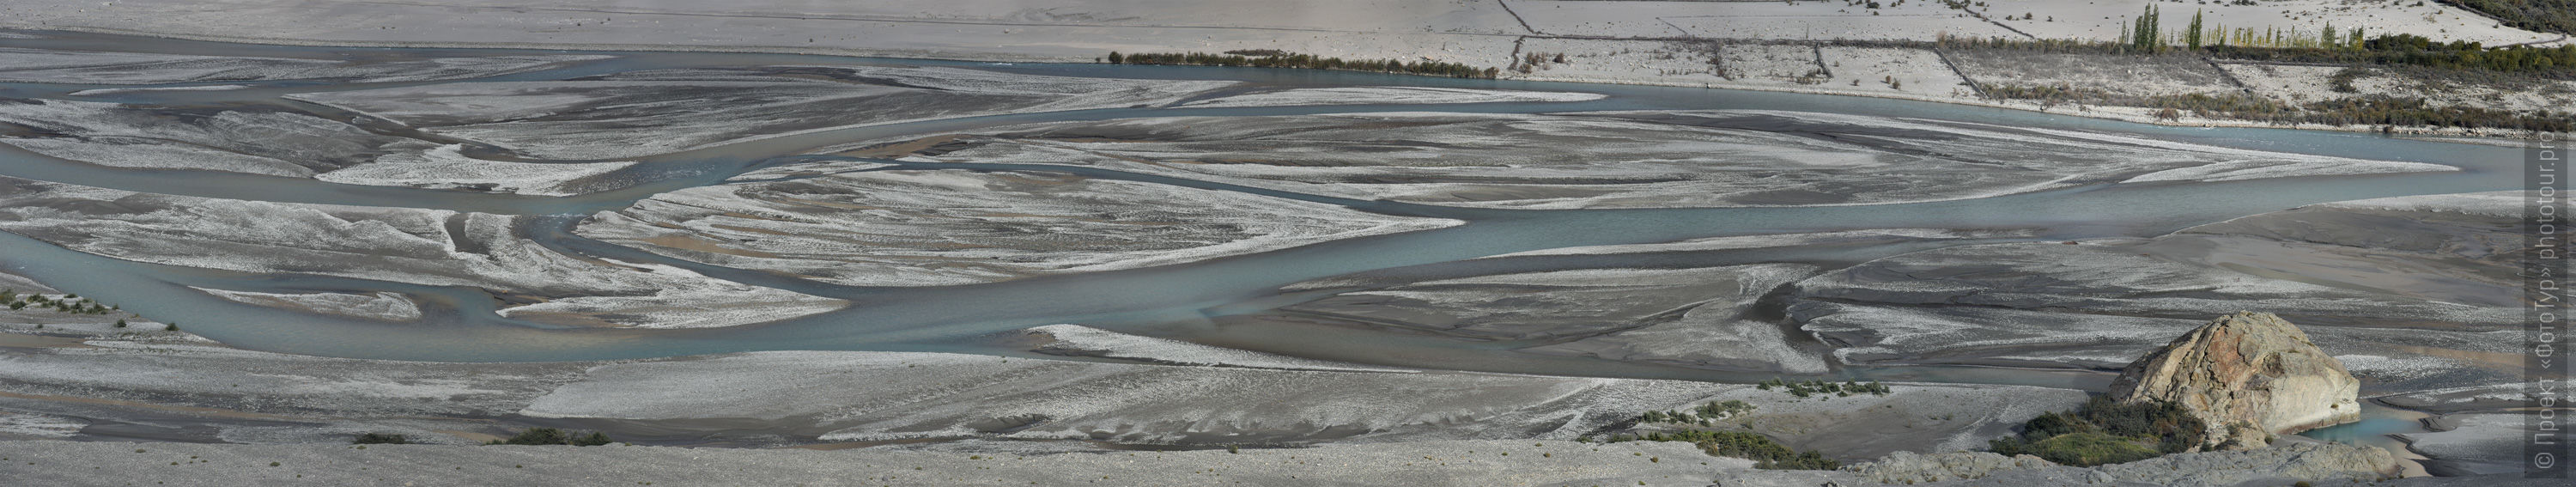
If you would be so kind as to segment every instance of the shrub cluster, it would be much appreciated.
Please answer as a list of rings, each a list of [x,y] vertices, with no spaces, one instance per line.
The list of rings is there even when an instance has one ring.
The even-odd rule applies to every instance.
[[[557,445],[590,446],[605,445],[614,442],[603,433],[594,431],[585,435],[577,434],[554,428],[539,427],[522,431],[505,440],[495,440],[485,443],[493,445]]]
[[[2097,465],[2130,462],[2188,450],[2202,444],[2206,438],[2206,424],[2176,402],[2123,403],[2096,396],[2076,411],[2065,413],[2045,413],[2026,422],[2018,435],[1990,441],[1990,451],[2006,455],[2029,454],[2062,464],[2087,467]]]
[[[2462,41],[2443,43],[2412,34],[2380,35],[2366,40],[2311,46],[2270,46],[2222,43],[2199,46],[2197,51],[2179,53],[2235,60],[2355,65],[2406,65],[2458,71],[2486,71],[2534,75],[2557,79],[2576,78],[2576,44],[2547,48],[2520,46],[2489,48],[2475,42]],[[2155,55],[2173,50],[2142,49],[2140,44],[2066,39],[2019,39],[1996,37],[1953,37],[1943,33],[1931,46],[1952,49],[2001,49],[2064,53]]]
[[[2567,78],[2576,74],[2576,45],[2545,48],[2518,46],[2491,49],[2474,42],[2458,42],[2442,43],[2411,34],[2377,36],[2361,43],[2363,49],[2283,48],[2232,46],[2213,46],[2205,48],[2212,56],[2240,60],[2350,64],[2408,65],[2450,70],[2476,70],[2536,74],[2554,78]]]
[[[1939,34],[1932,46],[1940,48],[2016,50],[2058,53],[2115,54],[2135,53],[2127,44],[2077,39],[2022,39],[1998,37],[1952,37],[1945,32]]]
[[[408,444],[409,442],[405,436],[397,434],[369,432],[359,435],[353,440],[352,444]]]
[[[2031,443],[2007,446],[1995,446],[1995,452],[2008,455],[2031,454],[2060,464],[2078,466],[2090,466],[2133,462],[2157,457],[2165,454],[2131,439],[2117,437],[2098,432],[2081,432],[2060,435]]]
[[[1708,403],[1687,411],[1648,411],[1636,419],[1642,423],[1672,423],[1695,424],[1703,426],[1710,426],[1716,421],[1751,412],[1755,409],[1754,405],[1738,400]]]
[[[2433,127],[2490,128],[2511,128],[2557,132],[2576,130],[2576,117],[2565,113],[2545,113],[2527,114],[2508,111],[2456,106],[2433,106],[2421,98],[2364,97],[2313,102],[2306,105],[2298,118],[2302,122],[2343,125],[2364,124],[2400,126],[2428,125]]]
[[[1125,54],[1112,51],[1105,60],[1112,64],[1238,66],[1362,71],[1489,79],[1499,76],[1500,68],[1477,68],[1463,64],[1432,61],[1407,62],[1393,59],[1375,60],[1364,59],[1348,60],[1336,57],[1324,57],[1273,50],[1250,50],[1216,54],[1194,52],[1182,53],[1147,53]]]
[[[2529,30],[2567,34],[2576,34],[2576,0],[2442,0],[2449,3],[2490,15],[2503,20],[2507,25]]]
[[[2038,100],[2048,105],[2071,103],[2131,106],[2190,112],[2200,117],[2236,119],[2279,124],[2311,123],[2342,126],[2365,125],[2519,129],[2558,132],[2576,131],[2576,117],[2564,112],[2529,113],[2461,106],[2436,106],[2421,98],[2380,96],[2353,97],[2295,105],[2264,97],[2238,93],[2137,96],[2120,96],[2099,89],[2062,86],[1999,85],[1986,87],[1989,98]]]
[[[1529,73],[1539,69],[1543,69],[1551,64],[1568,64],[1569,62],[1565,54],[1561,53],[1553,53],[1530,52],[1523,54],[1521,58],[1515,61],[1512,70],[1521,73]]]
[[[1711,455],[1756,460],[1756,468],[1790,470],[1830,470],[1840,468],[1840,463],[1812,450],[1795,451],[1762,434],[1739,431],[1695,431],[1684,431],[1649,433],[1642,436],[1618,435],[1611,437],[1607,442],[1613,443],[1629,441],[1676,441],[1693,443]]]
[[[78,314],[107,314],[117,311],[116,307],[103,304],[93,299],[83,298],[76,294],[68,294],[60,298],[56,298],[43,295],[20,295],[11,290],[0,290],[0,304],[4,304],[11,310],[22,310],[27,307],[32,306],[47,308],[60,312]]]
[[[1817,380],[1798,382],[1789,382],[1775,378],[1757,384],[1757,388],[1768,391],[1778,389],[1803,399],[1818,394],[1833,394],[1840,398],[1862,393],[1884,395],[1890,393],[1891,389],[1877,381],[1866,383],[1851,381],[1839,383]]]

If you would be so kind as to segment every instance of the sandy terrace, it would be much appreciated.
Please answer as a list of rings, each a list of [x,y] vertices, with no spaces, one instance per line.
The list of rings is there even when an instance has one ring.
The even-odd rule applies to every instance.
[[[1943,35],[1976,37],[2124,39],[2128,20],[2139,16],[2149,1],[2136,0],[2072,2],[2036,0],[1987,0],[1988,7],[1956,10],[1936,0],[1884,1],[1879,9],[1871,9],[1839,1],[1746,2],[1547,1],[1508,1],[1537,34],[1562,36],[1735,38],[1740,39],[1886,39],[1931,40]],[[2164,26],[2177,31],[2187,24],[2194,10],[2205,10],[2208,25],[2315,33],[2330,22],[2339,29],[2362,27],[2377,33],[2411,33],[2442,40],[2466,40],[2497,44],[2551,40],[2559,37],[2504,27],[2473,12],[2433,2],[2359,2],[2343,0],[2269,0],[2251,6],[2161,4]]]
[[[2124,95],[2140,96],[2233,93],[2241,90],[2216,68],[2195,56],[2138,56],[2107,62],[2100,55],[2053,53],[2013,50],[1960,50],[1948,53],[1948,58],[1984,86],[2065,86],[2106,90]]]
[[[1405,2],[1353,0],[1234,2],[1077,0],[1042,6],[1003,0],[965,0],[821,3],[767,0],[705,4],[672,1],[556,0],[537,3],[501,0],[343,3],[324,10],[285,0],[231,0],[218,2],[22,0],[0,8],[0,25],[26,28],[136,31],[194,37],[259,38],[283,42],[591,46],[686,46],[690,49],[801,51],[998,60],[1088,60],[1111,50],[1139,51],[1220,50],[1267,48],[1352,57],[1430,58],[1486,65],[1503,65],[1518,35],[1636,38],[1883,39],[1930,40],[1942,35],[2109,39],[2120,37],[2124,23],[2151,2],[2136,0],[2073,2],[1998,0],[1972,13],[1929,0],[1892,2],[1873,10],[1837,1],[1736,2],[1474,1]],[[2164,24],[2179,29],[2194,9],[2206,9],[2216,25],[2316,32],[2326,24],[2498,44],[2551,40],[2559,37],[2503,27],[2474,13],[2436,3],[2357,3],[2340,0],[2273,0],[2256,6],[2172,5]]]
[[[1565,54],[1566,63],[1546,62],[1533,66],[1530,73],[1505,72],[1505,77],[1538,80],[1689,86],[1842,94],[1971,103],[1978,102],[1968,84],[1935,53],[1928,49],[1822,46],[1809,45],[1670,41],[1564,39],[1533,38],[1524,42],[1523,52],[1546,55]]]
[[[2401,98],[2424,98],[2435,103],[2508,110],[2563,110],[2576,105],[2576,81],[2534,80],[2522,83],[2443,82],[2390,74],[2384,70],[2365,69],[2349,80],[2352,92],[2336,92],[2333,77],[2347,69],[2343,67],[2221,62],[2217,64],[2258,95],[2297,104],[2318,101],[2385,96]]]
[[[1918,0],[1896,5],[1885,5],[1874,14],[1872,10],[1838,1],[1772,2],[1680,2],[1508,1],[1541,34],[1572,36],[1745,38],[1780,39],[1932,39],[1942,32],[1974,36],[2013,35],[1999,26],[1928,0]]]
[[[1990,0],[1991,7],[1957,10],[1934,0],[1886,2],[1877,10],[1838,1],[1482,1],[1400,2],[1359,0],[1235,1],[1224,2],[1071,0],[1038,7],[1005,0],[833,3],[752,0],[715,6],[663,1],[549,0],[540,5],[496,0],[349,3],[318,10],[286,0],[228,0],[220,2],[25,0],[0,6],[0,27],[105,31],[296,44],[508,46],[790,52],[1007,61],[1093,61],[1111,51],[1150,52],[1274,49],[1339,57],[1435,60],[1493,67],[1513,66],[1515,53],[1565,52],[1572,62],[1507,78],[1713,87],[1875,96],[2036,109],[2040,104],[1979,101],[1918,52],[1888,51],[1856,56],[1878,58],[1815,84],[1753,78],[1726,79],[1700,55],[1665,41],[1704,38],[1792,40],[1869,39],[1932,40],[1944,35],[2095,39],[2121,38],[2127,21],[2153,1],[2133,0],[2077,2]],[[2335,0],[2270,0],[2254,6],[2171,4],[2163,16],[2168,31],[2183,29],[2194,11],[2206,11],[2209,27],[2315,33],[2331,22],[2339,31],[2361,26],[2372,34],[2403,33],[2495,44],[2567,42],[2564,37],[2503,27],[2473,12],[2436,3]],[[2079,114],[2153,123],[2152,111],[2112,108]],[[2204,92],[2202,84],[2150,81],[2154,93]],[[2254,123],[2188,119],[2167,122],[2198,125],[2262,125]]]
[[[2205,5],[2140,1],[2136,0],[2076,2],[2037,0],[1986,0],[1992,8],[1980,10],[2000,23],[2041,38],[2075,38],[2112,40],[2124,38],[2127,19],[2134,19],[2150,2],[2159,5],[2166,30],[2179,30],[2188,24],[2194,11],[2205,11],[2204,22],[2210,27],[2297,30],[2313,35],[2330,23],[2341,31],[2362,26],[2368,35],[2409,33],[2443,41],[2464,40],[2496,45],[2562,39],[2558,36],[2505,27],[2476,13],[2443,3],[2408,1],[2296,0],[2265,0],[2255,5],[2223,5],[2217,1]],[[2027,14],[2036,20],[2002,20]]]

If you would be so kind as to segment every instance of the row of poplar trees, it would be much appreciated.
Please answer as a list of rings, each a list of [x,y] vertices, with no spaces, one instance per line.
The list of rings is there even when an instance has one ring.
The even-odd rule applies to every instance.
[[[2330,23],[2313,39],[2296,32],[2256,32],[2249,29],[2242,29],[2234,35],[2239,38],[2231,43],[2228,32],[2215,32],[2204,27],[2203,13],[2196,11],[2181,38],[2189,50],[2198,51],[2206,45],[2250,45],[2280,47],[2290,46],[2358,50],[2362,48],[2364,31],[2359,28],[2351,29],[2348,33],[2338,30]],[[2170,49],[2162,35],[2159,10],[2155,5],[2146,6],[2143,15],[2132,22],[2128,48],[2134,52],[2159,53]]]

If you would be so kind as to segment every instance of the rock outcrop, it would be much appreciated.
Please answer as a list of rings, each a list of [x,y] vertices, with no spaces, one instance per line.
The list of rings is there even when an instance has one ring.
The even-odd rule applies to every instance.
[[[2399,476],[2401,465],[2394,454],[2380,447],[2327,443],[2303,442],[2245,451],[2215,451],[2177,454],[2127,463],[2084,468],[2065,466],[2027,455],[2009,457],[1988,452],[1957,452],[1927,455],[1899,452],[1878,460],[1845,467],[1841,472],[1860,484],[1987,486],[2079,485],[2147,485],[2181,487],[2214,487],[2252,485],[2291,485],[2297,482],[2335,483],[2375,482]],[[1784,479],[1808,482],[1763,482],[1782,479],[1738,475],[1721,485],[1818,485],[1817,479]]]
[[[2263,446],[2272,434],[2290,433],[2359,420],[2358,381],[2334,358],[2318,349],[2298,327],[2269,313],[2238,312],[2215,320],[2186,334],[2145,357],[2131,363],[2110,387],[2110,398],[2126,402],[2175,401],[2201,417],[2209,426],[2208,446],[2241,450]]]
[[[2316,482],[2337,481],[2360,482],[2384,480],[2399,475],[2400,466],[2394,454],[2380,447],[2327,443],[2298,443],[2241,452],[2208,452],[2176,454],[2135,462],[2095,467],[2120,481],[2166,486],[2282,485],[2302,481]]]
[[[1910,484],[1960,480],[1982,479],[2001,471],[2041,469],[2059,467],[2056,463],[2030,455],[2006,456],[1990,452],[1956,452],[1925,455],[1900,450],[1876,461],[1843,467],[1864,480],[1882,484]]]

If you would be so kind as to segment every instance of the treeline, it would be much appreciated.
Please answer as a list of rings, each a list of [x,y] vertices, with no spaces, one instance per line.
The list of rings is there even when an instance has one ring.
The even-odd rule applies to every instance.
[[[2362,28],[2339,29],[2331,21],[2314,30],[2293,26],[2286,30],[2268,26],[2260,30],[2252,28],[2231,28],[2205,22],[2204,13],[2195,10],[2187,27],[2177,31],[2166,31],[2160,26],[2161,13],[2157,6],[2146,6],[2143,15],[2132,23],[2128,43],[2133,50],[2155,52],[2169,50],[2176,44],[2195,51],[2211,46],[2229,46],[2337,49],[2358,49],[2366,31]]]
[[[2235,93],[2140,96],[2118,96],[2102,90],[2061,85],[2047,86],[1993,85],[1985,91],[1990,98],[2035,100],[2047,105],[2083,103],[2142,107],[2164,110],[2158,117],[2172,119],[2185,112],[2203,118],[2224,118],[2281,124],[2307,123],[2342,126],[2363,125],[2515,129],[2561,132],[2576,131],[2576,114],[2556,112],[2527,113],[2460,106],[2436,106],[2423,99],[2380,96],[2346,98],[2295,105],[2268,98]]]
[[[2482,128],[2514,128],[2540,131],[2563,132],[2576,131],[2576,114],[2560,113],[2529,114],[2472,107],[2434,106],[2420,98],[2365,97],[2313,102],[2306,105],[2299,117],[2303,122],[2340,125],[2378,125],[2401,126],[2427,125],[2437,127]]]
[[[2351,82],[2370,66],[2404,69],[2433,78],[2576,79],[2576,45],[2542,48],[2520,45],[2493,49],[2476,42],[2437,42],[2414,34],[2368,36],[2363,29],[2341,30],[2329,24],[2319,30],[2239,29],[2205,25],[2203,16],[2196,12],[2182,31],[2164,31],[2159,25],[2160,13],[2150,5],[2139,18],[2129,21],[2125,39],[2116,42],[2095,40],[1938,37],[1931,47],[1943,49],[1999,49],[2062,53],[2117,55],[2194,55],[2233,60],[2354,66],[2328,79],[2334,92],[2358,92]],[[2461,106],[2434,106],[2422,98],[2366,97],[2313,102],[2300,105],[2246,94],[2133,96],[2077,87],[1989,85],[1982,88],[1989,98],[2038,100],[2044,107],[2072,103],[2159,108],[2158,118],[2175,119],[2186,112],[2212,118],[2226,118],[2283,124],[2371,125],[2517,129],[2564,132],[2576,128],[2576,117],[2555,111],[2522,112]]]
[[[2150,36],[2140,31],[2121,42],[2074,39],[2033,39],[1994,37],[1954,37],[1943,34],[1934,42],[1934,47],[1961,49],[2006,49],[2069,53],[2149,55],[2156,54],[2190,55],[2280,51],[2293,52],[2336,52],[2361,50],[2363,42],[2346,41],[2360,35],[2359,28],[2339,36],[2303,37],[2299,40],[2276,36],[2307,36],[2299,31],[2263,31],[2239,30],[2230,34],[2224,27],[2212,27],[2198,36],[2171,31]]]
[[[2350,64],[2410,65],[2452,70],[2477,70],[2534,74],[2555,78],[2576,78],[2576,45],[2547,48],[2520,46],[2491,49],[2474,42],[2439,43],[2411,33],[2375,37],[2363,42],[2360,50],[2261,48],[2214,46],[2208,49],[2213,56],[2246,60]]]
[[[2559,78],[2576,77],[2576,45],[2542,48],[2522,46],[2489,49],[2476,42],[2439,43],[2411,34],[2378,36],[2342,47],[2270,47],[2229,44],[2208,44],[2192,50],[2164,51],[2142,48],[2135,44],[2065,39],[2046,39],[1978,38],[1941,36],[1934,43],[1934,47],[1954,49],[2000,49],[2063,53],[2105,54],[2196,53],[2232,60],[2340,64],[2411,65],[2453,70],[2478,70],[2538,74]]]
[[[2128,21],[2125,38],[2117,42],[2058,39],[1961,38],[1940,34],[1934,46],[1945,48],[2016,49],[2048,52],[2153,54],[2177,51],[2231,59],[2263,61],[2427,66],[2442,69],[2534,73],[2561,79],[2576,79],[2576,45],[2544,48],[2517,45],[2492,49],[2475,42],[2434,42],[2422,36],[2407,34],[2371,36],[2362,28],[2340,29],[2329,22],[2316,30],[2267,28],[2260,30],[2207,25],[2201,13],[2195,12],[2186,28],[2169,31],[2160,26],[2161,13],[2155,6],[2147,6],[2140,17]],[[2575,4],[2576,0],[2557,0]]]
[[[2576,0],[2440,0],[2444,3],[2448,3],[2487,14],[2503,20],[2507,25],[2528,30],[2566,34],[2576,34]]]
[[[1463,64],[1427,60],[1411,62],[1393,59],[1373,60],[1369,59],[1347,60],[1336,57],[1323,57],[1272,50],[1256,50],[1216,54],[1195,52],[1179,53],[1143,53],[1127,54],[1112,51],[1105,59],[1110,64],[1226,66],[1268,67],[1360,71],[1487,79],[1496,78],[1500,73],[1500,68],[1479,68]]]

